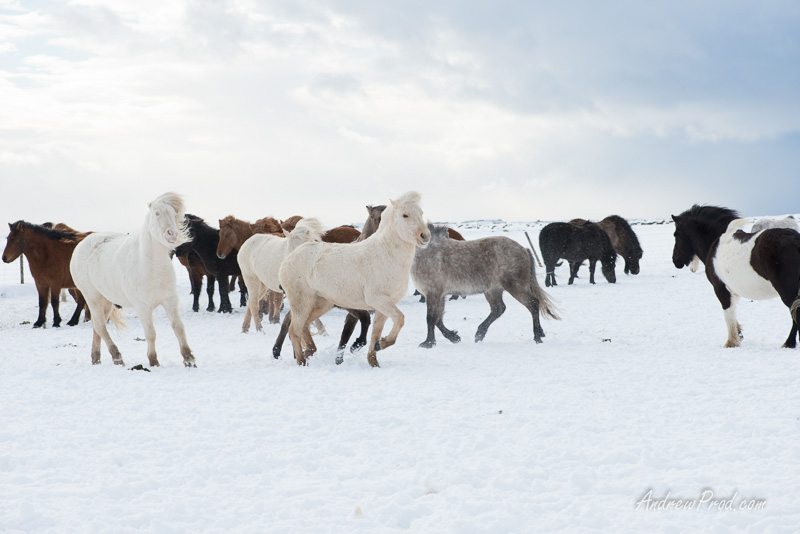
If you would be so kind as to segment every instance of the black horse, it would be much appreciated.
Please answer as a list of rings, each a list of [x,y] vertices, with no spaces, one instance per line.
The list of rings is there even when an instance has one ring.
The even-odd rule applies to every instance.
[[[792,325],[790,333],[783,346],[787,348],[795,348],[798,331],[800,302],[800,233],[787,228],[776,228],[750,233],[741,230],[748,221],[740,218],[737,212],[728,208],[695,205],[688,210],[673,218],[675,224],[673,262],[677,269],[689,265],[695,255],[704,263],[706,274],[722,306],[728,329],[727,347],[740,346],[742,336],[741,327],[735,317],[735,306],[740,296],[757,300],[779,297],[790,310]]]
[[[219,240],[219,230],[210,226],[201,218],[190,214],[185,214],[187,224],[192,240],[179,246],[175,251],[177,256],[182,257],[186,256],[192,252],[196,254],[202,262],[203,266],[208,274],[216,278],[220,296],[220,305],[217,312],[232,313],[232,306],[228,294],[230,290],[229,283],[229,276],[241,276],[241,271],[238,264],[236,253],[230,254],[223,259],[218,258],[216,251]],[[246,290],[240,285],[241,294],[240,299],[240,306],[246,306]],[[200,290],[199,284],[193,286],[193,292],[196,303]]]
[[[570,277],[568,283],[572,284],[577,276],[577,270],[584,260],[589,259],[590,283],[595,284],[594,276],[596,264],[600,260],[602,273],[609,283],[616,283],[615,271],[616,253],[607,234],[598,224],[588,222],[580,226],[564,222],[556,222],[546,225],[539,234],[539,243],[546,270],[545,286],[549,287],[557,285],[554,270],[560,258],[566,259],[570,265]]]

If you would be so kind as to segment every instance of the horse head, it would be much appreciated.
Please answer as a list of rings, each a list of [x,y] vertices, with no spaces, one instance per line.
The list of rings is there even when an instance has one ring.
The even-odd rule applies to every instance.
[[[234,228],[233,217],[229,216],[224,219],[219,219],[219,227],[220,231],[219,236],[219,240],[216,252],[217,257],[224,260],[235,248],[238,240],[236,229]]]
[[[23,234],[24,225],[24,221],[18,221],[14,223],[9,223],[10,232],[7,238],[7,244],[3,253],[2,257],[3,263],[10,263],[14,261],[23,253],[25,246],[25,242]]]
[[[615,267],[617,254],[611,246],[609,241],[608,245],[605,249],[600,259],[601,261],[601,270],[604,276],[609,283],[615,283],[616,281]]]
[[[291,252],[301,245],[308,242],[315,241],[320,241],[324,232],[323,226],[318,219],[311,217],[302,219],[295,225],[294,229],[286,234],[288,241],[288,248],[287,252]]]
[[[642,256],[642,251],[637,251],[628,255],[625,259],[625,271],[633,275],[638,275],[640,271],[640,265],[639,263]]]
[[[680,269],[690,264],[695,256],[695,252],[690,235],[689,227],[690,223],[681,215],[678,216],[672,215],[672,218],[675,224],[675,230],[674,234],[675,242],[672,257],[674,266]]]
[[[382,221],[391,221],[390,224],[401,239],[422,248],[427,246],[431,238],[431,233],[422,216],[423,212],[419,205],[421,198],[420,194],[412,191],[404,194],[396,200],[390,200],[390,205],[382,215]],[[384,231],[385,224],[381,224],[379,231]]]
[[[172,249],[190,240],[184,215],[184,205],[181,197],[174,193],[165,193],[149,203],[149,213],[145,223],[153,239],[167,247]]]

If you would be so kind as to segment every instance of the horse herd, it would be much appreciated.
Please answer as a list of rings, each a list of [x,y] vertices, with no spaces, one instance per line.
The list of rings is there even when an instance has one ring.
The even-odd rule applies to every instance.
[[[108,320],[120,327],[125,322],[119,308],[132,306],[143,324],[150,366],[158,366],[152,310],[162,305],[178,340],[185,367],[196,367],[181,318],[172,258],[175,254],[189,273],[195,313],[198,309],[203,277],[207,279],[208,311],[214,311],[214,284],[220,289],[220,312],[232,312],[229,294],[238,279],[241,305],[247,307],[241,331],[247,332],[252,321],[260,332],[262,315],[279,324],[284,295],[289,305],[273,348],[273,356],[279,358],[285,337],[289,336],[296,362],[303,366],[316,350],[310,327],[324,331],[320,318],[335,306],[348,312],[338,346],[341,355],[358,323],[362,328],[350,351],[366,346],[369,365],[378,366],[377,352],[394,344],[405,320],[397,304],[406,294],[409,277],[426,301],[427,336],[419,347],[435,346],[435,328],[452,343],[460,342],[458,333],[446,327],[443,320],[446,296],[483,294],[490,305],[490,315],[479,325],[474,339],[481,342],[492,323],[504,313],[503,292],[507,292],[531,312],[534,342],[540,343],[545,335],[539,317],[560,318],[550,296],[538,285],[532,251],[502,235],[467,241],[452,229],[424,222],[419,193],[408,192],[386,205],[367,206],[368,216],[361,232],[349,225],[325,231],[318,219],[295,216],[282,222],[270,217],[251,223],[230,216],[220,220],[218,230],[200,218],[186,213],[181,196],[168,192],[151,202],[142,228],[129,234],[78,232],[63,224],[12,222],[2,258],[7,264],[25,253],[39,294],[39,314],[33,328],[44,326],[48,299],[53,311],[53,326],[60,326],[59,293],[67,288],[78,304],[67,325],[77,325],[84,306],[93,326],[92,364],[100,364],[101,341],[105,342],[115,364],[123,365],[122,355],[107,331]],[[728,331],[727,347],[739,346],[743,334],[734,313],[738,298],[763,299],[779,296],[790,311],[791,331],[783,346],[795,348],[800,310],[800,234],[793,218],[757,224],[745,233],[746,220],[727,208],[696,205],[673,218],[675,225],[673,263],[678,268],[704,263],[707,276],[723,308]],[[582,219],[547,224],[538,235],[548,287],[556,285],[555,268],[563,258],[569,265],[571,285],[584,261],[589,260],[589,283],[593,283],[597,261],[607,282],[614,284],[616,255],[623,257],[625,274],[639,274],[642,248],[626,219],[613,215],[595,223]],[[392,329],[383,337],[386,320],[391,319]]]

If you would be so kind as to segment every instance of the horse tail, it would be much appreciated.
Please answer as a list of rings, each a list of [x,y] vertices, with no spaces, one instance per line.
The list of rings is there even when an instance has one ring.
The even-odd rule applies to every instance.
[[[539,300],[540,313],[553,319],[560,320],[560,317],[557,313],[557,309],[552,299],[540,286],[536,278],[535,267],[535,263],[532,252],[527,248],[531,266],[531,288],[535,296]]]
[[[126,329],[128,325],[125,319],[125,315],[121,308],[116,305],[112,305],[112,308],[110,316],[110,320],[116,329],[118,333],[122,330]]]

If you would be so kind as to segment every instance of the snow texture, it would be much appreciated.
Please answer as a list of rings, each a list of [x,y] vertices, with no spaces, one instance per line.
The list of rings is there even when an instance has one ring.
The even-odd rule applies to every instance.
[[[790,328],[788,309],[778,300],[741,302],[738,311],[745,337],[741,348],[722,349],[726,334],[722,311],[705,276],[672,266],[672,221],[633,225],[644,250],[640,276],[625,276],[619,259],[617,284],[609,285],[598,271],[597,285],[589,285],[586,266],[571,287],[566,263],[555,271],[560,285],[547,290],[559,307],[563,321],[544,320],[545,343],[535,345],[529,312],[506,294],[507,313],[494,323],[482,344],[472,342],[476,328],[490,311],[482,295],[447,302],[445,322],[464,339],[455,346],[438,334],[435,349],[418,349],[426,334],[425,306],[410,294],[399,304],[407,319],[396,346],[378,353],[381,369],[370,369],[363,349],[337,366],[335,346],[345,313],[336,309],[323,318],[330,335],[316,339],[320,350],[303,369],[294,363],[288,338],[280,361],[270,355],[279,327],[265,323],[265,333],[240,334],[244,307],[230,315],[191,311],[188,275],[175,260],[184,323],[199,368],[186,370],[162,308],[155,311],[160,367],[148,372],[127,370],[147,361],[142,329],[132,310],[126,310],[129,329],[113,334],[127,367],[114,366],[104,345],[101,366],[90,365],[91,324],[53,329],[50,309],[47,329],[31,329],[38,305],[31,277],[20,286],[18,262],[0,268],[0,532],[159,532],[425,532],[791,532],[800,527],[800,352],[779,348]],[[467,239],[503,234],[527,246],[524,229],[536,244],[543,223],[477,222],[454,225]],[[676,500],[695,501],[710,493],[738,507],[752,499],[765,500],[759,510],[717,510],[706,501],[692,510],[677,509]],[[62,316],[72,312],[73,301],[62,303]]]

